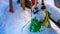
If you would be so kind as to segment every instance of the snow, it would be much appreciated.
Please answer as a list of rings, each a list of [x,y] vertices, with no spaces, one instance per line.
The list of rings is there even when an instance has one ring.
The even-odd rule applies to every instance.
[[[54,24],[52,24],[53,22],[50,23],[52,24],[53,27],[55,27],[55,29],[54,28],[48,28],[48,29],[46,29],[45,31],[42,32],[30,32],[28,29],[29,29],[29,23],[28,23],[31,20],[31,10],[30,9],[26,8],[26,11],[23,11],[23,9],[21,7],[20,4],[18,4],[16,3],[17,0],[13,0],[13,7],[14,9],[13,10],[14,10],[14,13],[11,13],[9,12],[9,0],[0,0],[0,34],[56,34],[55,30],[57,28],[57,30],[56,31],[58,31],[58,34],[59,34],[60,32],[59,32],[59,28],[58,27],[53,26]],[[23,28],[24,25],[26,25],[25,27]],[[52,3],[50,2],[50,3]],[[40,0],[39,0],[40,1]],[[47,7],[48,7],[48,6]],[[50,7],[50,6],[49,6]],[[53,6],[54,7],[54,6]],[[50,8],[49,8],[50,9]],[[55,11],[56,11],[56,10]],[[55,19],[55,18],[54,18]],[[28,24],[27,23],[28,23]],[[27,25],[26,25],[27,24]]]
[[[60,9],[55,6],[54,1],[55,0],[48,0],[50,1],[46,0],[45,3],[48,10],[51,14],[51,16],[56,22],[59,18],[60,20],[60,15],[59,17],[60,13]]]
[[[45,0],[45,4],[47,9],[49,12],[50,14],[51,12],[51,16],[50,17],[54,19],[56,22],[59,18],[60,20],[60,9],[55,6],[54,1],[55,0],[48,0],[50,1],[46,0]],[[51,21],[50,21],[52,28],[57,32],[55,33],[60,34],[60,28],[57,27],[59,26],[57,26]]]

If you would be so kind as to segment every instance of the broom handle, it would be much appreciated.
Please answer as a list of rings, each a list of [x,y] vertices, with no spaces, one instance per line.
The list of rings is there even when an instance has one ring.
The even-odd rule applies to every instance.
[[[42,4],[44,4],[44,0],[42,0]]]
[[[13,12],[12,1],[13,0],[10,0],[10,12]]]
[[[35,7],[37,7],[37,0],[35,0]]]
[[[32,0],[31,1],[30,3],[31,7],[31,13],[32,11]]]
[[[30,1],[31,7],[32,10],[32,0]]]
[[[24,11],[25,9],[25,0],[20,0],[22,8],[23,8]]]

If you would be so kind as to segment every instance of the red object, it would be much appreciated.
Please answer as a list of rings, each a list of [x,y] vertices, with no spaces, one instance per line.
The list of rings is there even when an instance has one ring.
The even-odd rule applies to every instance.
[[[9,4],[10,2],[9,6],[10,4],[10,10],[11,14],[13,11],[12,0],[10,0]]]
[[[31,12],[32,14],[32,7],[35,3],[35,0],[31,0],[31,5],[30,3],[31,7]],[[31,15],[31,16],[32,16],[33,15]]]
[[[35,3],[35,0],[31,0],[32,7]]]
[[[32,7],[35,3],[35,0],[31,0],[31,10],[32,12]]]

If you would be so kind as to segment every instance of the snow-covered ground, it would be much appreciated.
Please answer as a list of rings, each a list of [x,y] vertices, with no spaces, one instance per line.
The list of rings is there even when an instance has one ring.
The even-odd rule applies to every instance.
[[[54,1],[55,0],[48,0],[50,1],[46,0],[45,1],[46,6],[47,10],[51,13],[51,16],[50,17],[54,19],[56,22],[59,18],[60,20],[60,15],[59,17],[60,13],[60,9],[55,6]],[[53,29],[58,33],[56,34],[60,34],[60,28],[58,28],[55,24],[51,22],[51,25]]]
[[[60,9],[55,6],[54,1],[55,0],[48,0],[50,1],[46,0],[45,3],[48,10],[51,14],[51,17],[56,21],[60,19],[60,15],[59,17],[60,13]]]
[[[0,0],[0,34],[56,34],[56,31],[59,34],[60,32],[59,28],[51,21],[51,26],[52,26],[52,28],[49,28],[42,32],[30,32],[28,31],[29,28],[28,28],[29,27],[29,24],[27,24],[29,20],[30,21],[31,20],[31,10],[27,8],[26,8],[26,11],[23,11],[23,9],[21,8],[20,4],[18,4],[16,3],[17,0],[13,0],[13,10],[14,10],[14,13],[11,13],[9,12],[9,0]],[[54,6],[51,7],[52,8],[52,12],[51,13],[53,14],[54,13],[53,10],[57,11],[56,9],[53,9],[54,8]],[[47,8],[50,11],[50,6],[49,5],[51,5],[51,4],[47,4],[47,7],[49,7],[49,8]],[[27,26],[23,28],[23,26],[27,24]],[[22,28],[24,29],[22,30]],[[50,3],[51,3],[51,0]],[[48,0],[46,2],[48,1]],[[39,0],[40,1],[40,0]],[[52,3],[53,4],[53,3]],[[53,7],[53,8],[52,7]],[[60,13],[59,14],[60,14]]]

